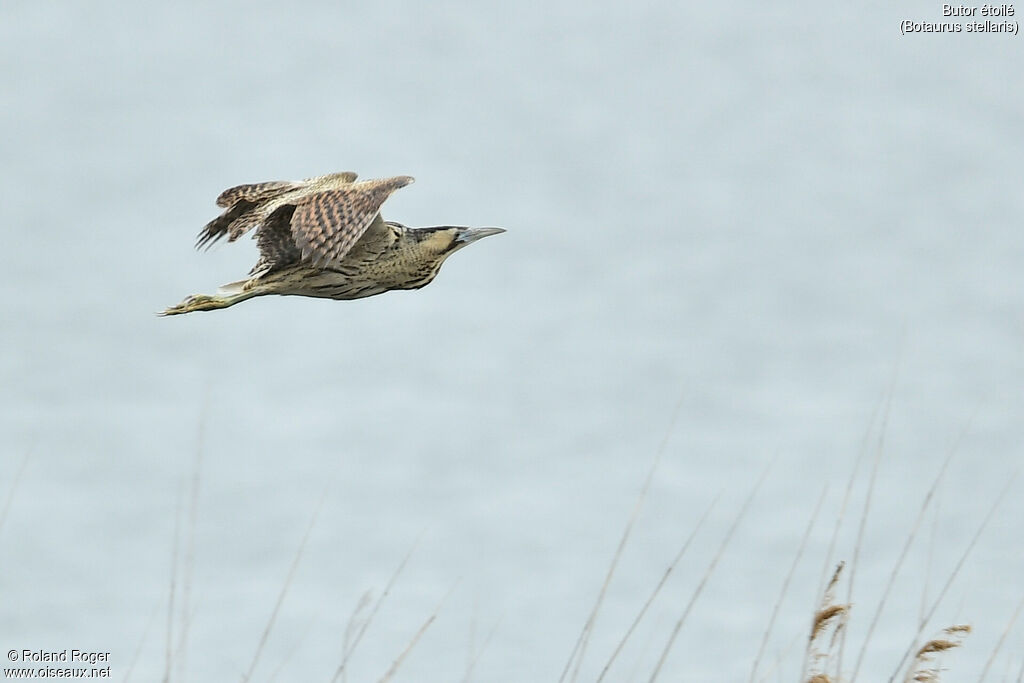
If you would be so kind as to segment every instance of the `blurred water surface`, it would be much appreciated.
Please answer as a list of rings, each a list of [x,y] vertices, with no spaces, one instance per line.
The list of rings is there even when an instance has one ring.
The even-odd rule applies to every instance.
[[[559,2],[87,3],[6,1],[0,9],[0,199],[0,387],[0,496],[30,453],[0,537],[0,646],[111,651],[113,676],[122,678],[141,643],[133,681],[162,677],[176,515],[183,561],[175,587],[190,625],[175,680],[233,680],[247,670],[317,500],[325,500],[254,680],[303,680],[328,680],[339,662],[348,616],[367,589],[378,593],[419,537],[417,549],[352,660],[352,681],[379,678],[454,584],[440,615],[397,674],[406,680],[456,680],[498,624],[474,671],[476,681],[556,680],[587,615],[647,471],[680,405],[662,461],[591,642],[581,679],[592,680],[701,512],[720,490],[724,498],[611,676],[644,678],[758,474],[774,456],[777,462],[682,632],[666,668],[667,680],[744,680],[821,487],[830,488],[760,669],[794,681],[836,513],[873,411],[891,395],[881,461],[856,579],[850,651],[855,654],[922,501],[948,450],[963,437],[875,631],[861,678],[886,678],[1003,484],[1023,462],[1024,334],[1021,41],[1001,35],[899,35],[901,19],[940,20],[937,3],[855,5]],[[160,320],[152,312],[245,274],[257,256],[250,240],[196,255],[191,244],[223,187],[352,169],[367,177],[412,173],[419,181],[390,199],[385,216],[410,224],[502,225],[509,231],[455,255],[431,287],[349,303],[266,297],[215,313]],[[1014,484],[927,630],[967,620],[977,631],[947,663],[960,674],[980,671],[1024,591],[1024,504]],[[863,465],[836,556],[851,559],[868,464]],[[996,665],[1019,667],[1024,631],[1016,627]],[[198,453],[202,458],[193,525],[188,492]]]

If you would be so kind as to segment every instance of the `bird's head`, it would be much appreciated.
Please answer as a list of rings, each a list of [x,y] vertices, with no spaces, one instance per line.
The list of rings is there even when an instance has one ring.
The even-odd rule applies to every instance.
[[[424,286],[433,280],[446,258],[456,251],[485,237],[506,232],[501,228],[472,228],[456,226],[443,226],[409,229],[396,223],[391,225],[403,230],[408,247],[416,255],[414,259],[417,263],[415,270],[415,277],[404,283],[401,288],[412,289]]]
[[[439,227],[423,228],[415,231],[415,236],[419,240],[421,248],[436,255],[442,260],[452,253],[485,237],[506,232],[501,228],[474,228],[454,226],[437,226]]]

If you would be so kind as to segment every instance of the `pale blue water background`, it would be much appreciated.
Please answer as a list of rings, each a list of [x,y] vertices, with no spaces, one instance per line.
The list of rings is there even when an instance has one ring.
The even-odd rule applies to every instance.
[[[871,413],[893,388],[888,430],[856,583],[847,673],[924,494],[948,448],[967,431],[877,628],[860,680],[885,680],[914,633],[924,590],[933,598],[1006,480],[1024,461],[1024,194],[1021,190],[1024,96],[1021,39],[999,35],[899,36],[901,19],[940,21],[941,4],[486,3],[41,3],[6,0],[0,8],[0,226],[0,430],[0,496],[31,452],[0,537],[0,648],[110,650],[113,678],[122,679],[141,641],[133,681],[161,679],[176,502],[192,471],[203,408],[205,431],[190,598],[191,634],[176,681],[237,681],[248,666],[319,496],[327,497],[254,679],[263,682],[290,655],[277,680],[328,680],[338,664],[347,617],[366,589],[379,590],[422,533],[418,548],[352,660],[351,680],[377,680],[457,580],[438,618],[399,670],[395,680],[462,680],[470,650],[498,625],[473,674],[478,681],[556,680],[586,617],[652,459],[681,400],[680,416],[592,640],[580,680],[592,680],[701,512],[719,490],[723,499],[610,678],[642,681],[760,470],[776,455],[777,463],[685,626],[660,680],[743,681],[822,485],[831,491],[760,667],[770,680],[794,680],[834,517]],[[431,287],[351,303],[267,298],[216,313],[160,320],[152,312],[245,274],[256,257],[252,241],[195,254],[191,244],[223,187],[351,169],[369,177],[411,173],[419,180],[390,199],[385,216],[410,224],[502,225],[509,231],[455,255]],[[928,631],[964,620],[977,630],[947,661],[951,680],[976,680],[1024,592],[1024,504],[1018,482],[973,551]],[[1024,652],[1024,627],[1010,631],[991,676],[1016,675]],[[849,560],[864,492],[860,479],[838,554]]]

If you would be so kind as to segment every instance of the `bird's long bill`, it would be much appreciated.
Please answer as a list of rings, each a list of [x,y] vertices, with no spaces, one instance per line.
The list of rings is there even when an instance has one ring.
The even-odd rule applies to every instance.
[[[485,237],[498,234],[505,232],[505,229],[492,227],[486,228],[461,228],[459,233],[455,240],[460,246],[464,246],[474,242]]]

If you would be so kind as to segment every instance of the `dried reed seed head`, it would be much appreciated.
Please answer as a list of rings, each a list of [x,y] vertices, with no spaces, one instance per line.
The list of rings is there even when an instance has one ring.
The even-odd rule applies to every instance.
[[[831,678],[824,674],[818,674],[808,679],[807,683],[831,683]]]
[[[845,615],[849,609],[849,605],[830,605],[816,612],[811,634],[811,640],[814,640],[824,629],[832,619],[839,615]]]
[[[925,643],[919,651],[917,657],[919,658],[924,655],[941,652],[958,647],[962,643],[946,640],[937,639]]]
[[[937,683],[940,679],[941,669],[933,667],[926,667],[936,656],[944,652],[961,646],[965,636],[971,632],[971,627],[967,625],[953,625],[942,630],[951,639],[937,638],[926,642],[918,651],[915,657],[915,668],[910,679],[916,683]]]
[[[917,653],[917,659],[921,659],[929,654],[938,653],[961,646],[965,636],[971,633],[972,628],[969,624],[951,625],[942,631],[952,639],[947,639],[937,638],[925,643]]]

